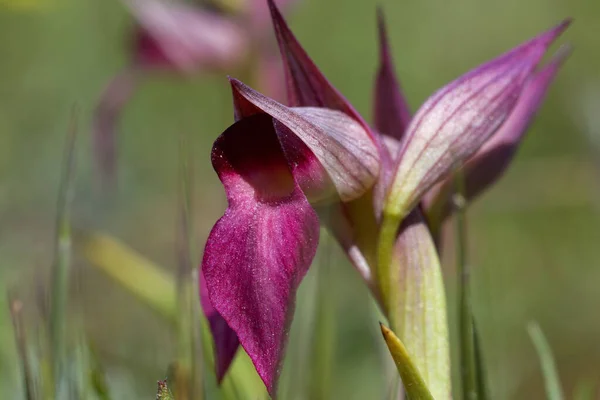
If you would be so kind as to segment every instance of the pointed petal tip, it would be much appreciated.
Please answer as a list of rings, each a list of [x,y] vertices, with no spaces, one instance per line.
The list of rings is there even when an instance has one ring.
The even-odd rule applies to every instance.
[[[277,5],[276,5],[274,0],[267,0],[267,2],[269,9],[270,10],[272,15],[275,14],[279,14],[279,9],[278,11]]]
[[[247,91],[248,90],[252,90],[250,87],[238,79],[230,76],[227,76],[228,80],[234,94],[238,94],[241,92]]]
[[[382,61],[387,59],[389,56],[389,47],[387,33],[387,29],[384,15],[382,7],[378,5],[377,10],[377,22],[378,32],[379,46],[380,58]]]
[[[507,61],[514,65],[518,63],[524,62],[523,66],[526,73],[525,76],[531,72],[540,61],[552,43],[568,28],[572,21],[572,18],[566,18],[558,24],[547,30],[539,34],[525,42],[488,64],[493,65],[499,62],[503,63]]]
[[[382,30],[385,30],[385,17],[383,7],[380,3],[376,7],[376,12],[377,24],[380,32],[380,34]]]
[[[568,17],[555,26],[541,34],[533,40],[545,46],[549,46],[553,42],[569,27],[573,20],[571,17]]]
[[[287,24],[284,18],[276,4],[274,0],[267,0],[268,7],[270,12],[272,22],[274,26],[276,31],[278,30],[278,26],[283,25],[283,26],[287,26]]]

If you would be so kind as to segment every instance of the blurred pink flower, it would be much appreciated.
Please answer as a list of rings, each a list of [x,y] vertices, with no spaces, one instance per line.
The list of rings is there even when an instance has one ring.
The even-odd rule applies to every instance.
[[[120,116],[125,106],[133,94],[141,76],[145,76],[150,72],[159,70],[183,76],[191,76],[212,71],[231,71],[235,69],[257,67],[256,78],[262,87],[269,88],[268,93],[277,97],[282,91],[280,86],[282,70],[273,61],[272,46],[265,46],[261,39],[267,23],[268,9],[264,1],[248,0],[243,3],[239,12],[232,14],[176,1],[160,0],[124,0],[135,21],[132,36],[133,40],[130,60],[127,66],[110,81],[102,93],[94,115],[93,128],[94,155],[99,178],[106,184],[113,185],[116,172],[116,132]],[[282,6],[290,4],[292,0],[280,0]],[[249,63],[250,54],[257,60]]]

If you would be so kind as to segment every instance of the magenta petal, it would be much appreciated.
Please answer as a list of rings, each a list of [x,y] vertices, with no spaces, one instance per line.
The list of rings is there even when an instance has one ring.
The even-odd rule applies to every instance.
[[[336,88],[332,85],[318,68],[297,40],[278,9],[273,0],[268,0],[276,36],[282,56],[286,79],[289,105],[293,107],[322,107],[340,111],[350,116],[359,122],[375,143],[379,142],[368,125],[360,115]]]
[[[199,286],[200,298],[202,309],[207,320],[208,320],[214,343],[215,357],[215,370],[217,381],[219,384],[227,372],[234,358],[239,346],[239,341],[235,331],[232,330],[224,319],[212,305],[208,296],[208,291],[203,273],[200,270],[199,279]]]
[[[386,202],[385,211],[391,215],[403,217],[414,207],[427,190],[444,177],[458,164],[471,157],[488,138],[497,130],[512,111],[527,80],[550,44],[568,26],[568,20],[558,26],[521,45],[505,54],[477,68],[454,81],[431,96],[419,110],[411,122],[399,153],[398,163]]]
[[[132,96],[138,80],[137,71],[128,68],[113,77],[104,90],[96,107],[94,112],[92,126],[93,153],[95,160],[96,171],[103,187],[110,187],[114,186],[116,176],[117,128],[123,110],[126,104]]]
[[[274,130],[271,117],[261,114],[239,120],[215,141],[212,154],[213,165],[226,190],[229,207],[210,233],[205,249],[202,267],[211,303],[235,332],[272,396],[276,395],[276,387],[293,312],[296,291],[314,256],[319,239],[319,222],[316,214],[294,180]]]
[[[376,217],[380,217],[389,183],[392,177],[394,165],[400,146],[400,142],[411,118],[410,110],[402,92],[394,70],[394,66],[390,51],[383,14],[379,8],[378,13],[378,22],[380,49],[380,64],[375,83],[374,100],[374,123],[376,131],[381,134],[381,150],[382,166],[381,175],[375,187],[373,200]]]
[[[550,62],[532,77],[525,87],[514,109],[510,115],[498,130],[465,164],[463,168],[466,184],[466,199],[470,202],[498,180],[504,174],[544,99],[548,89],[555,77],[560,67],[570,52],[570,48],[564,47]],[[427,212],[430,223],[439,226],[451,212],[451,199],[453,183],[453,177],[449,177],[434,186],[426,195],[423,200],[423,204]]]
[[[251,22],[253,30],[260,32],[265,28],[269,21],[270,17],[269,7],[266,0],[246,0],[249,15],[248,16]],[[298,0],[276,0],[277,5],[283,10],[286,11],[294,5]]]
[[[127,0],[128,4],[139,25],[135,40],[136,62],[144,67],[153,67],[170,68],[187,73],[192,73],[202,69],[221,68],[227,68],[238,62],[245,56],[247,45],[247,39],[240,27],[233,22],[214,13],[202,10],[177,1],[143,0]]]
[[[374,101],[374,121],[375,129],[382,134],[400,141],[411,119],[411,112],[404,96],[402,92],[394,70],[394,66],[390,51],[383,14],[380,9],[378,15],[378,19],[380,50],[380,64],[376,79]],[[394,159],[396,155],[393,149],[388,146],[388,150]]]
[[[311,165],[306,169],[319,174],[304,178],[296,177],[304,190],[302,183],[311,180],[324,188],[327,194],[331,193],[324,183],[332,182],[341,201],[350,201],[366,193],[374,185],[379,173],[380,161],[378,148],[369,137],[361,123],[342,112],[325,108],[305,107],[289,108],[255,91],[237,80],[231,79],[236,117],[237,119],[262,112],[268,114],[285,127],[298,138],[310,154],[305,160],[311,161]],[[323,193],[315,199],[311,198],[311,202],[321,201],[327,197]],[[283,150],[290,151],[290,146],[286,146]],[[319,161],[317,165],[312,161]]]
[[[335,109],[350,114],[349,104],[320,71],[294,36],[273,0],[268,0],[275,31],[283,61],[288,91],[289,106],[320,107]]]

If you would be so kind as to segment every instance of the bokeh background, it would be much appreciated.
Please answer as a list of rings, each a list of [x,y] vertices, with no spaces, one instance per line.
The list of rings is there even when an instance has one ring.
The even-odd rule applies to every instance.
[[[537,359],[524,327],[531,318],[539,321],[553,348],[568,398],[590,383],[600,382],[600,196],[600,2],[589,0],[520,0],[490,1],[468,0],[301,0],[288,15],[291,26],[314,60],[363,115],[370,119],[373,78],[377,62],[375,11],[380,4],[385,12],[398,73],[413,111],[439,86],[569,16],[576,20],[561,40],[572,43],[575,50],[559,75],[508,174],[469,209],[469,229],[475,302],[492,392],[497,399],[543,399],[543,383]],[[121,240],[168,271],[176,269],[175,238],[178,209],[178,140],[182,132],[188,134],[194,155],[194,227],[198,258],[209,229],[225,208],[224,194],[208,158],[213,140],[232,120],[230,94],[225,71],[181,78],[171,74],[149,75],[128,105],[120,123],[118,189],[111,197],[101,194],[95,184],[91,158],[90,119],[102,89],[127,61],[132,18],[118,0],[1,0],[0,13],[0,398],[20,398],[21,384],[5,293],[15,289],[25,302],[26,323],[35,342],[40,324],[36,299],[49,278],[59,176],[66,131],[74,103],[78,106],[80,135],[77,145],[77,173],[72,222],[78,231],[101,231]],[[73,284],[70,301],[73,318],[91,342],[109,377],[115,399],[151,399],[155,393],[155,380],[162,378],[173,355],[173,334],[158,315],[79,256],[76,240]],[[383,398],[389,387],[374,308],[358,277],[331,241],[315,270],[328,263],[328,298],[333,308],[334,340],[331,344],[335,368],[328,376],[337,400]],[[299,316],[293,325],[290,352],[299,354],[310,344],[311,316],[314,308],[314,270],[298,296]],[[285,372],[298,384],[314,367],[291,356]],[[444,260],[451,307],[455,280],[450,239]]]

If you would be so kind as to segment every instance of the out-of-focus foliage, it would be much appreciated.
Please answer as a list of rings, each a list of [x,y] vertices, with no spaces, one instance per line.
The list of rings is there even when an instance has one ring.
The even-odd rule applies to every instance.
[[[299,3],[289,20],[300,40],[331,81],[366,115],[370,114],[371,87],[377,61],[375,7],[381,3],[386,14],[398,72],[411,105],[416,108],[435,88],[569,15],[576,19],[564,39],[574,44],[574,53],[561,71],[508,176],[469,210],[473,298],[493,398],[528,399],[543,396],[543,381],[534,352],[522,327],[531,319],[539,320],[552,346],[566,394],[584,379],[598,380],[600,322],[595,305],[599,303],[600,260],[599,165],[587,138],[600,136],[596,105],[600,100],[600,3],[586,0],[478,1],[377,1],[309,0]],[[175,240],[177,214],[177,153],[179,133],[189,131],[195,156],[194,226],[198,249],[225,205],[224,195],[210,164],[211,141],[232,121],[230,91],[224,74],[181,79],[164,74],[145,82],[130,103],[121,124],[119,186],[112,197],[99,193],[93,181],[89,135],[85,135],[96,100],[108,79],[124,65],[130,19],[123,5],[115,0],[0,1],[0,293],[15,287],[23,294],[25,321],[35,327],[41,284],[47,280],[52,254],[52,238],[63,140],[73,103],[81,110],[78,170],[73,215],[74,228],[81,231],[103,230],[123,240],[158,265],[176,271]],[[151,398],[174,353],[173,332],[162,318],[88,264],[77,250],[81,244],[75,233],[74,275],[70,295],[72,312],[78,315],[106,371],[115,398]],[[387,359],[367,292],[351,268],[332,245],[329,275],[336,326],[336,336],[331,385],[336,398],[382,398],[393,380],[382,373],[382,361]],[[4,294],[0,296],[0,398],[7,398],[21,390],[15,348]],[[298,313],[290,337],[290,353],[283,380],[308,379],[309,373],[285,378],[301,368],[290,363],[306,350],[301,327],[312,320],[311,297],[315,279],[309,278],[298,294]],[[452,240],[447,243],[445,275],[453,305]]]
[[[4,8],[9,10],[23,12],[30,12],[42,10],[47,7],[55,1],[51,0],[0,0],[0,8]]]

